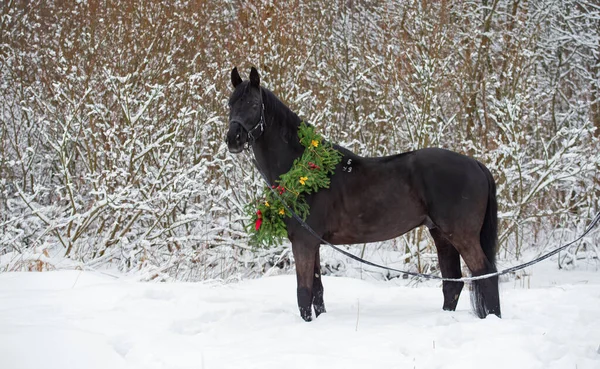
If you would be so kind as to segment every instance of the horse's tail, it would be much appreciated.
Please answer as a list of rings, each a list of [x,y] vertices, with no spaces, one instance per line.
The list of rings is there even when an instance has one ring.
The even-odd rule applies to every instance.
[[[493,177],[490,172],[483,164],[479,163],[487,178],[489,190],[488,191],[488,197],[487,206],[482,227],[480,234],[480,243],[484,253],[489,261],[491,267],[496,271],[495,262],[497,244],[498,238],[497,234],[498,226],[497,212],[496,185]]]
[[[495,263],[496,255],[498,223],[497,211],[496,188],[495,182],[489,170],[483,164],[479,163],[479,165],[486,176],[488,184],[488,194],[487,205],[483,223],[480,233],[480,243],[483,252],[487,259],[485,263],[486,269],[483,274],[493,273],[497,271]],[[476,314],[481,318],[485,318],[489,314],[494,314],[500,317],[501,315],[500,308],[498,282],[498,276],[490,278],[474,281],[472,285],[471,294],[471,302]]]

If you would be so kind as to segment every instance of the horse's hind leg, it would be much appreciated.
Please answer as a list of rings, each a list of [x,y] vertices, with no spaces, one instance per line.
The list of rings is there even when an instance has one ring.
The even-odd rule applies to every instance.
[[[456,249],[444,236],[438,229],[430,229],[430,233],[434,240],[437,250],[438,256],[438,260],[442,277],[447,278],[461,278],[462,276],[460,266],[460,255]],[[460,294],[464,285],[464,282],[457,282],[443,281],[443,291],[444,299],[443,310],[455,311]]]
[[[320,261],[320,253],[318,248],[316,254],[314,266],[314,275],[312,291],[313,293],[313,299],[312,303],[314,308],[316,317],[317,317],[321,314],[326,312],[323,297],[324,290],[322,282],[321,274]]]
[[[474,281],[473,280],[471,291],[471,303],[476,314],[479,318],[484,318],[489,314],[494,314],[501,318],[498,282],[498,276]],[[481,247],[478,234],[471,237],[452,238],[452,243],[456,246],[465,262],[471,271],[473,276],[479,276],[491,273],[496,272],[495,266],[490,263],[483,251]]]
[[[501,318],[501,314],[499,298],[498,276],[497,276],[479,280],[475,280],[472,287],[473,291],[471,296],[472,304],[477,314],[480,318],[484,318],[488,314],[493,314]],[[487,267],[486,272],[482,273],[473,273],[474,276],[496,272],[496,267]]]

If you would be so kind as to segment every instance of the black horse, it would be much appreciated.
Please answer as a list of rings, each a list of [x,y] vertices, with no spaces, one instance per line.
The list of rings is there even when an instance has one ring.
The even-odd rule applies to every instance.
[[[344,155],[331,178],[330,187],[306,197],[311,211],[306,221],[323,239],[333,244],[350,244],[380,241],[397,237],[421,225],[427,226],[435,242],[442,277],[461,278],[460,259],[461,255],[474,276],[495,272],[495,255],[497,240],[497,207],[495,182],[489,170],[476,160],[448,150],[428,148],[386,157],[369,158],[361,157],[338,145],[333,146]],[[291,168],[294,160],[302,155],[304,148],[299,142],[297,130],[302,120],[266,88],[261,87],[259,74],[255,68],[251,69],[249,81],[243,81],[235,67],[230,74],[234,89],[229,101],[229,129],[226,139],[230,153],[240,153],[246,147],[251,147],[259,167],[271,184]],[[286,225],[296,264],[298,306],[303,320],[312,320],[312,305],[317,316],[325,312],[320,266],[319,241],[292,218],[286,218]],[[475,312],[481,319],[490,314],[501,316],[498,287],[498,277],[473,281],[471,299]],[[444,310],[455,310],[464,282],[443,281]]]

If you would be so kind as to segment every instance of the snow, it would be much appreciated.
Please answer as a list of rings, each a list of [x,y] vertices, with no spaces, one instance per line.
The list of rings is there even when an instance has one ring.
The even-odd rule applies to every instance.
[[[99,272],[65,271],[37,273],[0,273],[0,369],[37,368],[145,368],[476,368],[600,368],[600,274],[597,269],[570,271],[559,270],[551,263],[545,263],[529,271],[529,276],[507,279],[501,285],[503,320],[493,316],[481,321],[471,313],[467,291],[463,292],[456,312],[443,312],[441,287],[437,282],[416,283],[400,279],[385,282],[336,277],[324,277],[327,313],[310,323],[303,322],[297,312],[294,275],[268,277],[226,284],[216,281],[197,283],[156,283],[138,282],[130,276],[112,277]]]

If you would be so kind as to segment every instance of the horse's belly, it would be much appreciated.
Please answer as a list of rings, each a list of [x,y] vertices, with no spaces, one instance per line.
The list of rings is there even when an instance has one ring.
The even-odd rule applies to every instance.
[[[388,214],[367,219],[359,218],[349,222],[344,227],[340,227],[337,231],[331,232],[329,242],[336,244],[349,244],[366,243],[383,241],[395,238],[417,227],[425,222],[425,217],[421,216],[416,216],[404,218],[398,218],[397,214]]]

